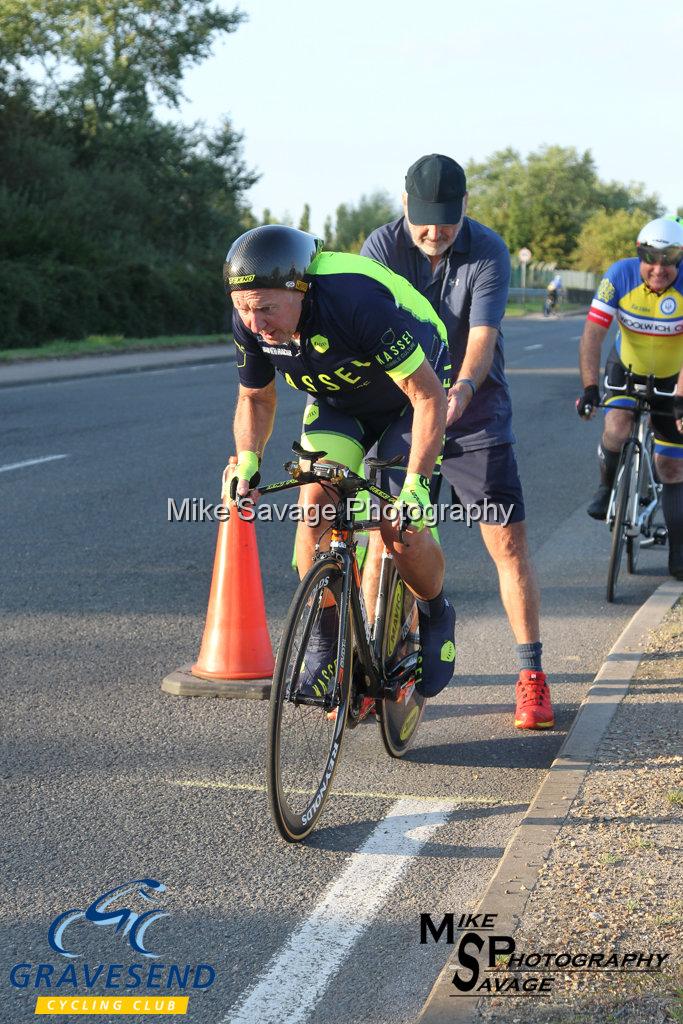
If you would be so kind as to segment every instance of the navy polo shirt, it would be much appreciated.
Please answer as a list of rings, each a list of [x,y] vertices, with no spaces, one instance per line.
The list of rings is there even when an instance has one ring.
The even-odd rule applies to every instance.
[[[430,259],[414,244],[404,217],[373,230],[360,252],[379,261],[404,277],[428,299],[446,326],[452,363],[453,379],[457,378],[464,356],[470,328],[478,326],[496,327],[498,334],[491,369],[461,418],[447,430],[447,446],[455,450],[474,450],[514,441],[510,395],[505,375],[503,343],[501,324],[505,312],[510,278],[510,257],[504,241],[496,232],[467,217],[453,244],[432,272]]]

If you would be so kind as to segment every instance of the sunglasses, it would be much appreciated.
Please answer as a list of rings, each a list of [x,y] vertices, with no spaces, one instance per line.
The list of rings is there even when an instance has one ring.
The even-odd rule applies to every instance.
[[[672,246],[662,249],[655,249],[646,245],[639,245],[637,248],[637,254],[640,260],[648,265],[653,265],[658,264],[665,267],[671,266],[678,267],[683,260],[683,251],[680,247]]]

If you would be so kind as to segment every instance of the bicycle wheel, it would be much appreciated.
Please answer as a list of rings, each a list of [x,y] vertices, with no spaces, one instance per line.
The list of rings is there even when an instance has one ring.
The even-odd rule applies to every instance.
[[[399,575],[392,561],[386,566],[389,574],[387,589],[386,609],[381,647],[385,678],[390,679],[395,672],[401,672],[401,666],[410,667],[416,660],[420,648],[418,611],[415,599]],[[398,700],[383,699],[380,703],[380,724],[383,743],[390,756],[398,758],[404,755],[411,745],[422,717],[426,699],[415,691],[414,678],[409,673],[400,690]]]
[[[341,614],[343,571],[336,558],[327,554],[314,564],[299,585],[286,621],[274,672],[271,695],[267,786],[269,804],[274,821],[283,839],[293,842],[302,840],[312,831],[324,808],[338,762],[348,714],[351,665],[350,621],[347,616],[346,636],[340,644],[338,614],[336,671],[325,698],[302,697],[296,692],[308,644],[323,608],[335,605]]]
[[[652,525],[657,506],[642,524],[637,537],[627,537],[627,560],[628,570],[630,574],[636,573],[642,539],[651,537]],[[647,507],[652,501],[654,497],[647,460],[642,454],[638,453],[638,475],[637,488],[639,509]],[[651,431],[647,431],[644,443],[650,457],[650,465],[653,465],[654,439]]]
[[[623,449],[619,467],[616,478],[615,507],[614,519],[612,525],[612,539],[606,592],[607,602],[613,602],[626,538],[625,532],[628,512],[628,502],[631,485],[631,481],[634,468],[633,463],[635,452],[633,444],[627,441]]]

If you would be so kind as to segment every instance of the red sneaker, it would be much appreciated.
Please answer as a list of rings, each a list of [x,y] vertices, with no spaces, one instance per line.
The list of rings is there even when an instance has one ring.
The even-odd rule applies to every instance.
[[[516,708],[514,724],[518,729],[537,729],[552,728],[554,724],[554,715],[550,697],[549,687],[544,672],[530,670],[522,670],[516,685]]]

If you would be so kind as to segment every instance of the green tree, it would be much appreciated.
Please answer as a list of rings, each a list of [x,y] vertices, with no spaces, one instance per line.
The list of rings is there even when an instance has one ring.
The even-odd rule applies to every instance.
[[[330,241],[333,250],[357,253],[370,232],[382,224],[395,219],[399,216],[399,209],[386,191],[376,191],[367,196],[363,195],[356,206],[349,204],[341,204],[336,211],[336,222],[333,236]]]
[[[151,106],[154,97],[177,103],[184,69],[204,56],[216,31],[232,31],[242,15],[225,13],[205,0],[112,0],[107,6],[94,0],[0,0],[0,318],[3,346],[108,333],[141,336],[164,333],[206,333],[226,327],[226,305],[220,282],[220,261],[233,239],[254,222],[243,195],[258,177],[244,165],[240,137],[227,119],[213,132],[163,123],[154,117]],[[47,86],[32,81],[34,52],[44,62]]]
[[[42,83],[43,102],[55,108],[67,110],[91,133],[113,116],[138,119],[150,112],[155,99],[176,107],[182,97],[181,83],[185,70],[207,58],[216,34],[234,31],[245,17],[239,10],[226,11],[211,0],[0,0],[0,61],[26,74],[38,65],[42,72],[35,84]]]
[[[303,231],[310,232],[310,206],[307,202],[304,206],[301,218],[299,224],[299,229]]]
[[[613,212],[600,210],[593,214],[584,225],[579,235],[572,261],[577,268],[597,273],[601,273],[614,262],[619,259],[635,255],[635,241],[640,230],[650,217],[650,213],[642,210],[627,211],[621,208]]]
[[[599,179],[593,158],[589,150],[581,153],[572,147],[547,146],[523,159],[516,150],[509,148],[495,153],[485,161],[469,163],[467,170],[469,197],[468,213],[500,233],[513,253],[523,246],[529,246],[538,262],[569,263],[583,225],[599,210],[608,212],[641,210],[654,217],[662,211],[658,197],[646,194],[642,184],[604,183]]]
[[[524,224],[526,217],[525,209],[526,191],[525,185],[526,167],[519,153],[511,147],[494,153],[483,162],[471,161],[466,168],[469,197],[468,202],[468,214],[495,230],[504,237],[511,251],[531,242],[530,235]],[[513,223],[515,233],[513,237]]]
[[[639,211],[644,214],[646,219],[655,219],[663,214],[664,210],[658,196],[646,193],[644,184],[639,182],[632,182],[627,185],[617,182],[600,183],[597,194],[597,199],[600,207],[609,213],[621,210],[628,212]]]

